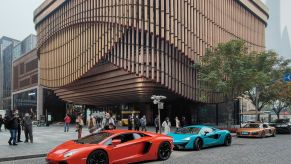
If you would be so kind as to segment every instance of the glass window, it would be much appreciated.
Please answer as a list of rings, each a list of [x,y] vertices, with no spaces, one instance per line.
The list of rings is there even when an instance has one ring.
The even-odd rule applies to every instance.
[[[243,127],[246,128],[259,128],[260,126],[260,124],[247,124]]]
[[[186,127],[178,129],[175,133],[178,134],[198,134],[201,129],[202,128],[194,127]]]
[[[93,134],[82,138],[75,141],[78,143],[85,144],[97,144],[104,140],[112,135],[111,133],[105,132],[101,132],[99,133]]]
[[[206,127],[204,128],[200,131],[200,134],[204,135],[206,132],[211,133],[213,132],[213,129],[211,128]]]

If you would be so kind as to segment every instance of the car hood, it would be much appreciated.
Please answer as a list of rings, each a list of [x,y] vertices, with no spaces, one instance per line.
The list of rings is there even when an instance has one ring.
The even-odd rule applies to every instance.
[[[189,134],[183,134],[169,133],[168,136],[171,136],[173,138],[174,142],[178,140],[182,140],[188,137],[196,137],[199,135]]]
[[[82,153],[87,154],[83,152],[89,152],[99,146],[101,147],[101,145],[95,144],[81,144],[77,143],[74,141],[68,141],[58,146],[52,150],[48,153],[47,158],[52,159],[56,159],[60,160],[64,159],[64,154],[65,154],[71,151],[75,151],[76,153],[74,154]]]

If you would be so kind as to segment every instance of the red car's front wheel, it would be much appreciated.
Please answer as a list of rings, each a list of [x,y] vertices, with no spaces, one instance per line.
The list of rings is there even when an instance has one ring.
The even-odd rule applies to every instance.
[[[88,156],[87,161],[86,163],[89,164],[109,164],[108,156],[106,152],[102,150],[96,150],[94,151]]]
[[[171,153],[171,146],[169,142],[162,142],[159,147],[158,150],[158,159],[161,160],[166,160],[170,157]]]

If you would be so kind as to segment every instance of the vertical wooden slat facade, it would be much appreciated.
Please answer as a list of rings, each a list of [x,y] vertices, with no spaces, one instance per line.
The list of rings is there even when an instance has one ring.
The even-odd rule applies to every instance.
[[[152,81],[152,88],[163,88],[177,96],[196,101],[202,101],[210,103],[223,102],[223,96],[218,93],[213,93],[206,91],[202,84],[197,81],[197,71],[193,67],[194,63],[199,63],[205,52],[206,48],[213,48],[219,43],[235,39],[241,39],[245,41],[252,51],[263,51],[265,46],[264,40],[266,21],[268,17],[266,9],[255,0],[124,0],[47,0],[35,12],[35,20],[38,39],[38,50],[40,61],[40,83],[47,87],[55,89],[60,97],[68,101],[80,100],[67,95],[73,91],[78,93],[78,90],[89,91],[91,87],[98,85],[91,82],[90,85],[82,82],[88,79],[88,74],[97,68],[103,62],[109,63],[116,68],[115,72],[106,72],[114,75],[116,81],[112,80],[111,82],[119,82],[127,80],[126,76],[119,78],[117,72],[121,70],[138,78],[140,82],[137,86],[127,83],[122,87],[135,87],[136,95],[140,94],[137,90],[146,90],[146,86],[142,81]],[[87,96],[85,91],[78,94],[80,99]],[[102,94],[97,89],[94,94]],[[109,85],[104,82],[104,86]],[[108,92],[110,98],[110,88]],[[85,97],[83,103],[86,103]]]

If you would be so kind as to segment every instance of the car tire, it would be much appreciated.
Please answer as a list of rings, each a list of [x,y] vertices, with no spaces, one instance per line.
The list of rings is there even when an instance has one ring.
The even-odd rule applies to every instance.
[[[102,150],[96,150],[91,153],[89,155],[86,161],[86,164],[109,164],[109,160],[108,156],[106,152]]]
[[[276,130],[274,130],[272,136],[273,137],[277,136],[276,135]]]
[[[193,145],[193,149],[196,151],[200,151],[201,150],[203,146],[203,142],[201,138],[196,138]]]
[[[224,146],[230,146],[232,141],[232,138],[230,134],[227,134],[225,137],[224,142]]]
[[[170,156],[172,151],[171,148],[171,144],[168,142],[163,142],[159,145],[158,152],[158,160],[159,160],[163,161],[168,159]]]
[[[261,138],[265,138],[266,136],[265,132],[264,130],[261,134]]]

